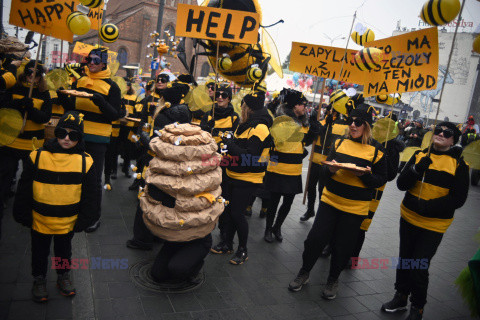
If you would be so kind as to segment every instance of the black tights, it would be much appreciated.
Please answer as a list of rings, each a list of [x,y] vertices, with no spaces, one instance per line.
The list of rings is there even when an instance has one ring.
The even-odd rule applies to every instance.
[[[296,194],[285,194],[273,192],[271,194],[269,206],[267,211],[266,220],[266,228],[269,229],[273,228],[274,230],[280,229],[287,216],[290,211],[295,195]],[[283,196],[283,201],[281,206],[278,211],[278,215],[274,226],[274,221],[279,203],[282,196]]]

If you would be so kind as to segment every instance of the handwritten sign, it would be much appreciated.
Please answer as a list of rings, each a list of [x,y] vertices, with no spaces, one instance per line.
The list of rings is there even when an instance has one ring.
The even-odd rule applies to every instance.
[[[87,57],[91,50],[95,48],[93,45],[91,45],[80,42],[77,41],[73,50],[73,53],[82,56]],[[117,56],[117,52],[115,52],[108,50],[108,63],[112,63],[116,61]]]
[[[178,4],[177,15],[176,36],[213,40],[225,41],[237,43],[256,44],[258,40],[258,30],[260,23],[260,14],[242,11],[221,9],[202,6],[197,6],[182,4]]]
[[[99,26],[103,25],[102,24],[103,14],[104,12],[102,4],[100,7],[96,8],[90,8],[90,9],[87,15],[91,22],[91,29],[94,30],[99,30]]]
[[[340,48],[325,46],[304,43],[292,42],[292,49],[290,55],[290,61],[289,70],[320,77],[355,83],[363,83],[363,75],[359,69],[354,66],[353,57],[357,51],[348,49],[345,55],[345,48]],[[339,74],[342,69],[342,75]]]
[[[410,92],[436,89],[437,83],[439,54],[438,47],[438,32],[437,28],[429,28],[367,43],[366,46],[376,47],[384,51],[384,55],[379,68],[369,71],[365,71],[364,84],[364,96],[370,96],[382,94]]]
[[[66,20],[69,14],[75,11],[76,5],[79,4],[79,0],[65,0],[67,1],[51,0],[46,1],[38,0],[12,0],[9,23],[16,26],[70,42],[73,42],[73,34],[68,28],[66,24]]]

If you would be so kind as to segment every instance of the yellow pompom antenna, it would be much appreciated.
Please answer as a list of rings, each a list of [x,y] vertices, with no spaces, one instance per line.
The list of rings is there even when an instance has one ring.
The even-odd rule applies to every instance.
[[[383,55],[383,51],[379,49],[375,48],[368,47],[361,50],[356,53],[354,57],[354,60],[356,67],[362,71],[380,69],[380,63],[382,60]]]
[[[75,11],[68,15],[66,22],[67,26],[72,33],[76,35],[81,35],[85,34],[89,31],[91,26],[91,22],[87,15],[83,13],[78,11]]]
[[[461,7],[459,0],[428,0],[423,6],[420,14],[420,18],[426,23],[432,26],[439,26],[447,24],[455,19],[459,12]]]
[[[110,43],[114,42],[118,39],[119,35],[119,30],[117,26],[111,23],[107,23],[102,26],[99,31],[99,37],[105,42]]]

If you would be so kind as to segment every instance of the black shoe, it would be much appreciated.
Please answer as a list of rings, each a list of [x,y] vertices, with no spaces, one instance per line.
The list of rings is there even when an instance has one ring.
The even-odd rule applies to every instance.
[[[267,208],[261,208],[260,215],[259,213],[259,218],[263,219],[264,218],[266,217]]]
[[[66,272],[58,276],[57,283],[57,287],[59,288],[60,292],[63,296],[72,296],[76,294],[76,290],[74,286],[70,277],[69,272]]]
[[[248,217],[251,217],[252,215],[252,206],[248,206],[245,211],[245,215]]]
[[[100,220],[97,221],[92,225],[86,228],[85,231],[86,233],[90,233],[95,231],[99,228],[100,224]]]
[[[309,281],[309,272],[301,268],[295,279],[291,282],[290,283],[288,289],[295,292],[299,291],[302,289],[303,285],[307,284]]]
[[[335,299],[338,291],[338,279],[336,280],[327,279],[327,283],[322,293],[322,296],[324,299],[331,300]]]
[[[264,238],[265,241],[269,243],[272,243],[274,241],[272,232],[271,228],[267,228],[265,231]]]
[[[382,305],[381,310],[387,312],[391,313],[399,311],[403,311],[407,309],[408,298],[409,297],[397,291],[394,296],[392,300]]]
[[[48,299],[48,294],[46,285],[47,283],[45,277],[41,276],[35,276],[34,281],[32,289],[32,297],[33,301],[38,302],[46,302]]]
[[[322,257],[326,258],[330,256],[331,252],[331,247],[330,245],[326,245],[322,251],[321,256]]]
[[[140,181],[139,179],[135,179],[132,184],[128,187],[128,190],[133,191],[133,190],[137,190],[138,189],[140,185]]]
[[[301,218],[300,216],[300,221],[304,222],[315,216],[315,214],[313,210],[312,211],[308,210],[307,211]]]
[[[230,260],[229,262],[232,264],[236,265],[240,265],[247,261],[248,260],[248,256],[247,251],[245,248],[239,248],[235,254]]]
[[[227,245],[225,242],[221,241],[220,243],[210,249],[211,252],[217,254],[223,254],[232,253],[234,252],[232,246]]]
[[[423,318],[423,309],[419,309],[413,306],[411,306],[409,315],[408,316],[406,319],[407,320],[422,320]]]
[[[283,241],[283,237],[281,232],[281,228],[275,228],[275,226],[272,230],[273,234],[275,238],[278,242],[282,242]]]
[[[130,178],[132,177],[129,171],[129,169],[123,171],[125,175],[125,177]]]
[[[140,250],[152,250],[152,246],[151,244],[147,244],[141,243],[138,241],[134,239],[129,239],[131,240],[127,240],[126,245],[128,248]]]

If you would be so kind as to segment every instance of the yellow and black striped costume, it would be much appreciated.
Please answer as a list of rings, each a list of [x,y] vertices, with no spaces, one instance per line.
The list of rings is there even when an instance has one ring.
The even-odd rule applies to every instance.
[[[2,67],[0,69],[0,90],[6,90],[11,88],[15,85],[16,81],[16,77],[15,76],[16,72],[16,68],[14,66],[10,66],[7,70]]]
[[[64,107],[58,102],[58,98],[57,94],[55,90],[49,90],[50,95],[52,104],[52,111],[51,116],[54,117],[61,117],[65,112]]]
[[[98,106],[89,98],[85,98],[79,97],[75,98],[75,110],[84,114],[84,130],[86,142],[103,143],[109,143],[110,137],[112,133],[112,122],[118,119],[121,106],[121,95],[119,87],[114,81],[110,79],[110,71],[107,67],[107,69],[94,74],[89,73],[87,68],[86,70],[87,76],[82,77],[72,85],[72,89],[83,91],[90,93],[98,93],[104,98],[107,104],[102,109]]]
[[[203,116],[200,126],[202,129],[211,133],[217,144],[221,142],[222,138],[221,137],[224,132],[235,132],[238,126],[240,118],[239,118],[238,114],[234,111],[233,107],[230,103],[226,108],[215,107],[214,116],[215,117],[213,131],[210,131],[209,122],[211,123],[213,111],[211,111]]]
[[[24,107],[19,109],[23,116],[27,112],[27,120],[25,124],[24,131],[19,135],[15,141],[6,147],[9,148],[19,150],[25,153],[25,157],[34,149],[33,144],[33,139],[36,138],[36,142],[35,145],[37,148],[43,145],[45,134],[45,125],[50,120],[51,114],[51,105],[49,91],[39,92],[37,88],[34,88],[32,92],[33,108],[32,110],[28,110]],[[13,103],[26,97],[28,97],[29,87],[26,83],[22,85],[17,85],[9,90]]]
[[[427,150],[417,151],[409,161],[400,175],[397,181],[398,189],[407,191],[401,205],[401,215],[404,220],[411,224],[421,228],[440,233],[445,233],[452,222],[455,210],[463,205],[466,200],[468,192],[469,176],[469,167],[460,156],[462,149],[455,147],[446,152],[442,152],[436,151],[433,147],[430,157],[432,162],[426,171],[424,181],[422,182],[423,175],[416,174],[413,165],[417,163],[427,154]]]
[[[331,127],[329,126],[327,135],[326,140],[326,145],[323,149],[323,155],[322,152],[322,146],[325,140],[325,136],[323,135],[318,136],[315,142],[315,146],[313,148],[314,155],[313,156],[312,162],[317,164],[321,164],[321,162],[326,160],[330,150],[330,146],[339,138],[345,135],[348,129],[348,125],[346,125],[344,121],[338,118],[337,118]],[[320,123],[324,126],[326,126],[325,120],[322,120]]]
[[[370,204],[374,196],[375,188],[379,188],[385,184],[387,180],[387,166],[382,147],[377,141],[373,140],[368,144],[363,144],[348,138],[341,138],[334,143],[334,147],[329,155],[328,160],[335,160],[340,163],[353,163],[361,167],[372,167],[372,173],[361,176],[356,176],[350,171],[341,169],[330,176],[326,183],[321,199],[321,201],[341,211],[357,215],[368,216]],[[324,168],[325,172],[329,172],[328,168]]]

